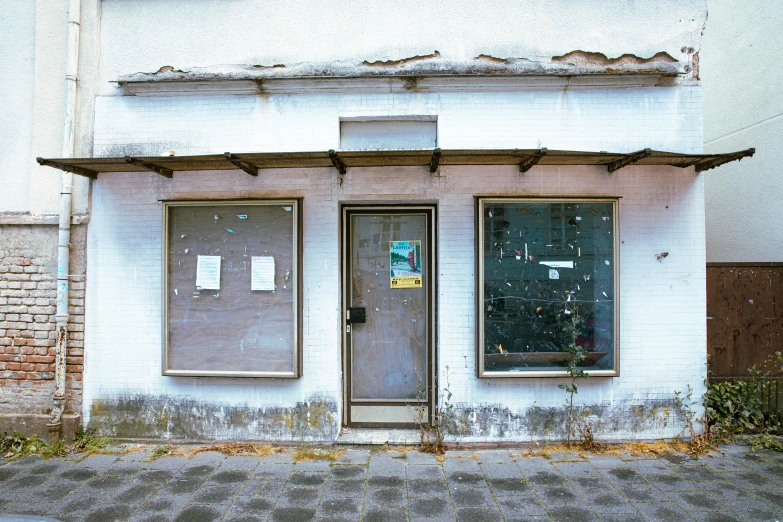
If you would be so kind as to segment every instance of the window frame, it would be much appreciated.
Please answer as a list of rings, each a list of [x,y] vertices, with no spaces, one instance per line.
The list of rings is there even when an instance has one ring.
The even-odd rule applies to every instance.
[[[519,203],[552,204],[562,203],[579,204],[601,203],[612,205],[613,219],[612,233],[614,237],[612,243],[613,268],[614,326],[613,368],[604,370],[592,370],[580,366],[590,377],[615,377],[620,375],[620,268],[619,264],[620,250],[619,197],[545,197],[523,196],[516,197],[504,196],[476,196],[475,201],[475,220],[476,284],[476,355],[476,374],[478,379],[505,378],[562,378],[568,376],[568,371],[547,369],[524,371],[486,371],[484,364],[484,341],[485,337],[484,322],[484,209],[489,204],[510,204]]]
[[[162,376],[187,377],[270,378],[297,379],[303,375],[302,316],[302,297],[303,287],[302,280],[303,262],[302,257],[303,247],[302,243],[303,233],[302,198],[226,200],[219,199],[207,200],[162,200],[163,225],[162,258],[161,262],[162,274],[162,321],[161,334],[162,338],[161,371]],[[293,301],[293,349],[292,372],[245,371],[225,371],[179,370],[169,368],[168,360],[169,350],[169,291],[168,286],[170,209],[180,207],[209,206],[250,206],[252,205],[265,206],[292,205],[292,252],[293,266],[291,284],[295,286],[292,293]]]

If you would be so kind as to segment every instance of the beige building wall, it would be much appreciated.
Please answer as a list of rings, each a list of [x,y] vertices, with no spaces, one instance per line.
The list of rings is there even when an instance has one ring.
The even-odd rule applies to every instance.
[[[704,116],[704,153],[732,151],[755,147],[757,151],[754,157],[731,163],[707,172],[705,177],[707,252],[707,262],[783,262],[783,145],[783,70],[778,59],[783,53],[783,13],[778,3],[765,0],[738,2],[731,0],[710,0],[707,22],[700,54],[700,74],[703,86]]]

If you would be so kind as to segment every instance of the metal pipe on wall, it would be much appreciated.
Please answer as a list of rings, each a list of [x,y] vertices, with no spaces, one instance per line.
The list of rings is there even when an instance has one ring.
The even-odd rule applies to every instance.
[[[58,442],[62,434],[62,416],[66,403],[66,365],[69,313],[69,261],[70,253],[73,174],[63,171],[61,177],[58,247],[56,314],[56,349],[55,372],[55,390],[52,409],[48,426],[54,442]],[[74,129],[78,75],[78,66],[80,31],[80,16],[81,0],[70,0],[68,30],[68,51],[65,81],[65,98],[62,149],[62,157],[73,157],[74,149]]]

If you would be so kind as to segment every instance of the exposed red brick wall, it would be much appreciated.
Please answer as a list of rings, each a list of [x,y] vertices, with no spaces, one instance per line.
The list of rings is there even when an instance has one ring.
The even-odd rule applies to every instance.
[[[0,389],[0,412],[42,413],[47,408],[54,390],[56,331],[56,278],[43,259],[34,257],[15,257],[0,250]],[[66,410],[81,412],[84,336],[84,303],[85,285],[83,277],[71,278],[70,303],[70,315],[66,367],[68,400]]]

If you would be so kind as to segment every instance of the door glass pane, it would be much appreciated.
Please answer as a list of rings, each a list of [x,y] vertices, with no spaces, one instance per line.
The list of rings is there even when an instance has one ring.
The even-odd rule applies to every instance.
[[[352,399],[415,400],[426,385],[427,371],[427,269],[429,250],[427,242],[427,217],[423,214],[365,215],[351,215],[351,246],[350,261],[351,307],[365,307],[367,321],[363,324],[352,324],[351,333]]]

